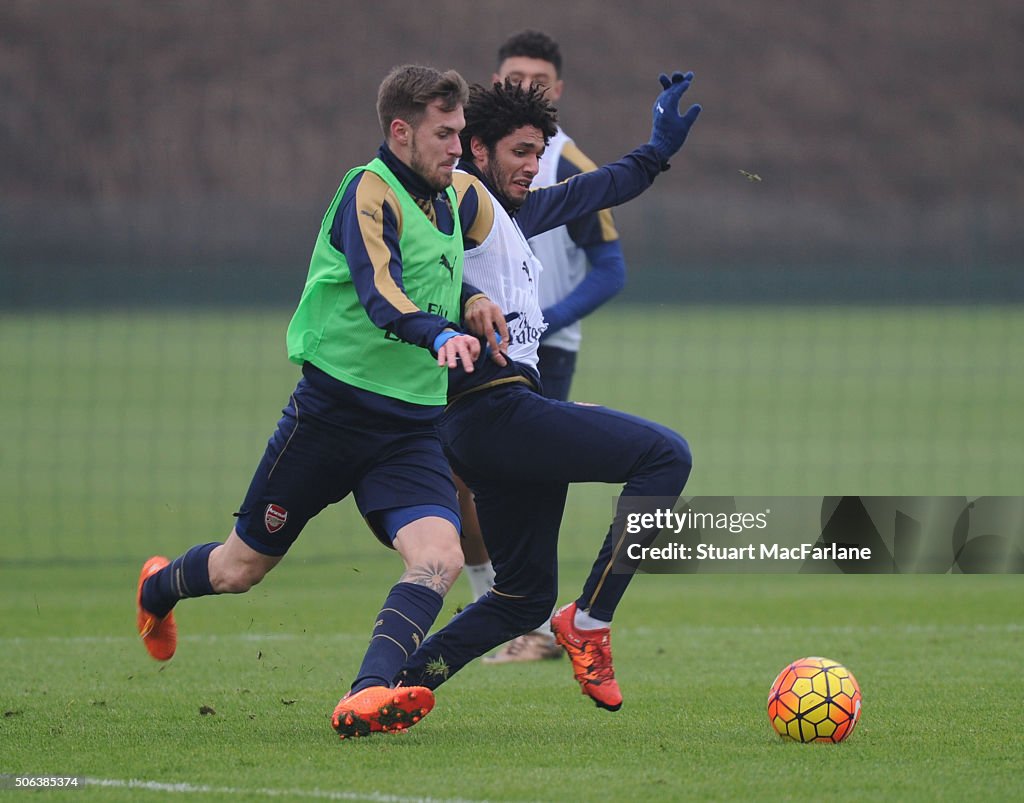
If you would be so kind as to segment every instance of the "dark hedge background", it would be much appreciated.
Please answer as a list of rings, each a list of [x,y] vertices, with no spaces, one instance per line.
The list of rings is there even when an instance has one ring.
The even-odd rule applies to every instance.
[[[347,167],[368,160],[381,138],[374,112],[376,86],[389,67],[410,60],[459,69],[470,81],[489,79],[497,46],[507,33],[533,25],[560,39],[566,63],[562,118],[566,128],[597,162],[612,160],[646,138],[658,72],[679,67],[698,73],[689,97],[706,108],[683,153],[651,193],[616,213],[632,270],[628,298],[690,300],[1023,300],[1020,266],[1024,204],[1024,6],[1009,0],[873,2],[740,2],[734,0],[524,3],[402,2],[146,2],[10,0],[0,5],[0,250],[4,304],[104,304],[113,302],[292,303],[300,288],[318,219]],[[748,182],[739,170],[759,173],[762,183]]]

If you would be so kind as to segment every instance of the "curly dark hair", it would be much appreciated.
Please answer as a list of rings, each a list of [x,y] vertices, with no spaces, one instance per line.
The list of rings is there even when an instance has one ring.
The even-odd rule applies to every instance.
[[[494,83],[490,89],[478,84],[470,87],[468,101],[464,108],[466,124],[460,135],[464,153],[469,154],[471,139],[476,136],[492,154],[498,141],[522,126],[533,126],[540,130],[546,144],[557,132],[557,111],[546,98],[544,87],[537,86],[525,89],[507,79],[502,83]]]
[[[528,29],[512,35],[499,47],[497,59],[498,69],[506,59],[513,57],[522,57],[538,59],[549,62],[555,67],[556,75],[560,75],[562,68],[562,58],[558,43],[549,36],[540,31]]]

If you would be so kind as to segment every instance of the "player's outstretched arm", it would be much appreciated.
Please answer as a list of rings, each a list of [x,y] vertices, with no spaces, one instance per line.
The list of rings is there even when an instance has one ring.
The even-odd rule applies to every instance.
[[[681,149],[693,124],[703,108],[698,104],[691,105],[685,113],[680,114],[679,105],[682,97],[692,83],[694,76],[693,72],[684,72],[675,71],[670,77],[663,73],[658,77],[663,89],[654,103],[652,129],[650,143],[655,149],[662,161],[667,163],[672,156]]]
[[[663,89],[654,103],[651,139],[618,161],[575,176],[561,183],[531,191],[517,213],[517,221],[524,234],[529,237],[562,225],[591,212],[625,203],[649,188],[657,175],[668,168],[668,160],[680,150],[701,111],[700,104],[694,104],[682,115],[679,111],[679,102],[693,80],[693,72],[676,72],[670,77],[664,74],[658,76]]]

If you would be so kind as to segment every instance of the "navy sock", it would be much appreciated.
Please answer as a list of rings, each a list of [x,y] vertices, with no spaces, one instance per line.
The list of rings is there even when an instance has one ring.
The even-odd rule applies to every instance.
[[[209,575],[208,564],[210,552],[221,543],[213,542],[195,546],[174,560],[169,565],[146,580],[143,585],[141,599],[143,608],[158,617],[165,617],[180,599],[214,594]]]
[[[377,618],[370,643],[355,681],[352,685],[353,692],[372,686],[389,686],[401,666],[415,651],[423,640],[442,608],[444,598],[431,588],[401,581],[392,588]]]
[[[395,679],[407,685],[425,686],[434,690],[468,663],[493,648],[536,627],[539,606],[541,616],[549,609],[530,599],[520,599],[497,596],[492,590],[469,605],[424,643],[404,664]]]

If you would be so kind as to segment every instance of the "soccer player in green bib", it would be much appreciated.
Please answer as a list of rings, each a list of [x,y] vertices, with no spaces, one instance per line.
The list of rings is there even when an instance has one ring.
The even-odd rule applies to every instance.
[[[342,738],[409,727],[433,707],[433,693],[424,687],[391,688],[392,677],[429,631],[462,565],[459,508],[450,471],[433,427],[447,399],[448,371],[460,364],[470,371],[484,346],[453,322],[465,319],[488,331],[492,358],[501,366],[509,334],[496,304],[462,282],[463,241],[452,174],[460,155],[467,87],[459,73],[411,65],[395,68],[380,85],[377,108],[385,139],[374,160],[347,173],[325,214],[313,251],[306,285],[287,332],[288,358],[302,366],[302,375],[271,437],[226,541],[197,545],[172,561],[156,555],[143,564],[137,588],[137,627],[148,652],[158,661],[172,658],[178,641],[173,608],[183,598],[246,592],[278,564],[310,518],[351,493],[377,538],[400,553],[406,569],[383,604],[355,682],[335,710],[332,723]]]

